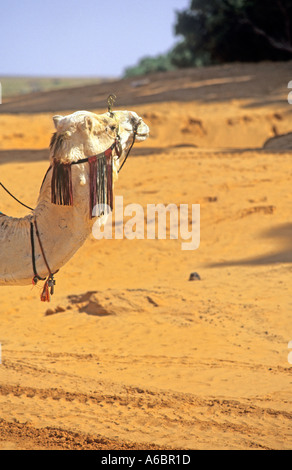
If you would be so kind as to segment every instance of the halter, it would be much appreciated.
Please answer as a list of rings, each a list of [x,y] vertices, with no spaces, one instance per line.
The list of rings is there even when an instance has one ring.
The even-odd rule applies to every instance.
[[[93,208],[96,206],[97,198],[99,203],[104,204],[107,202],[111,209],[113,209],[112,184],[112,151],[115,149],[119,158],[117,139],[105,152],[66,164],[55,162],[49,167],[45,175],[42,186],[50,170],[53,171],[51,182],[51,203],[59,205],[73,205],[73,197],[71,175],[71,167],[78,164],[89,163],[90,205],[89,203],[90,217],[93,218]],[[36,285],[38,281],[45,281],[41,295],[41,301],[50,301],[50,294],[53,296],[55,283],[54,275],[59,271],[53,273],[50,267],[43,247],[38,229],[36,218],[34,217],[30,224],[30,234],[33,272],[34,274],[32,281],[33,285]],[[36,266],[34,232],[35,231],[43,259],[49,274],[47,278],[43,278],[38,274]],[[98,178],[100,184],[97,184]]]
[[[108,111],[111,117],[115,119],[117,123],[116,137],[113,143],[105,152],[72,162],[66,164],[55,162],[48,169],[44,177],[41,188],[50,170],[53,169],[51,188],[51,195],[52,203],[60,205],[73,205],[73,196],[71,178],[71,166],[84,163],[88,163],[90,168],[90,209],[92,218],[92,211],[98,197],[102,194],[101,185],[97,186],[97,178],[98,170],[103,172],[104,176],[104,185],[106,180],[107,185],[106,198],[112,210],[113,208],[112,185],[112,153],[114,149],[119,159],[121,157],[122,151],[119,132],[119,123],[115,115],[112,110],[112,106],[115,100],[115,95],[110,95],[108,99]],[[41,240],[36,219],[34,216],[30,223],[30,235],[32,259],[33,276],[32,281],[33,285],[36,285],[38,281],[45,281],[41,297],[41,301],[50,301],[50,294],[53,296],[55,283],[54,275],[59,271],[52,272],[49,265]],[[43,278],[38,274],[36,264],[35,251],[34,230],[36,234],[43,259],[49,274],[47,278]],[[118,174],[123,167],[134,145],[139,125],[142,119],[141,119],[134,125],[132,125],[133,135],[133,140],[121,165],[118,171]],[[23,203],[18,199],[0,182],[0,186],[13,198],[20,204],[33,211],[34,209]],[[67,178],[68,187],[62,187],[62,178]],[[101,163],[106,161],[106,171]]]
[[[93,209],[96,205],[97,199],[101,206],[107,202],[111,209],[113,209],[112,180],[112,153],[114,149],[119,159],[121,155],[121,146],[118,131],[114,142],[105,152],[66,164],[55,164],[50,166],[46,173],[44,180],[51,169],[53,168],[53,173],[51,183],[51,202],[55,204],[64,205],[73,205],[73,197],[71,177],[71,167],[78,164],[89,163],[90,203],[90,217],[93,218]],[[45,280],[45,282],[41,296],[41,301],[50,301],[49,289],[50,287],[50,294],[53,295],[55,283],[54,276],[58,271],[52,273],[46,257],[38,230],[36,219],[30,223],[31,246],[32,250],[32,261],[34,276],[32,281],[34,285],[40,280]],[[42,255],[49,274],[47,278],[41,278],[38,274],[36,268],[34,240],[34,229],[35,229]],[[138,122],[133,129],[133,139],[121,166],[118,171],[119,172],[124,165],[135,142],[137,131],[140,121]],[[97,181],[102,175],[102,182],[100,179],[97,186]],[[103,215],[104,211],[96,215]],[[106,193],[105,190],[105,183],[106,185]]]
[[[121,147],[119,132],[119,123],[113,111],[112,112],[112,107],[116,100],[116,95],[114,94],[110,94],[107,100],[108,106],[108,112],[112,118],[116,120],[117,126],[117,131],[116,138],[117,144],[119,148],[120,155],[122,150]],[[130,147],[129,148],[127,154],[124,159],[124,160],[119,169],[118,172],[119,173],[124,165],[130,153],[135,142],[138,128],[142,120],[141,117],[136,124],[132,125],[133,135],[133,140]]]
[[[51,203],[59,205],[73,205],[73,196],[71,176],[71,167],[78,164],[89,163],[89,174],[90,194],[89,209],[91,219],[93,216],[93,210],[97,202],[103,206],[106,202],[113,210],[112,181],[112,153],[115,148],[118,158],[120,156],[117,139],[114,142],[105,152],[72,162],[66,164],[55,162],[48,168],[42,184],[43,186],[46,177],[51,169],[53,172],[51,183]],[[54,291],[55,281],[54,276],[58,271],[53,273],[50,268],[41,240],[37,225],[36,217],[30,223],[31,253],[32,251],[32,263],[34,275],[32,281],[34,285],[40,280],[45,281],[41,296],[41,301],[50,301],[50,294],[53,295]],[[43,259],[49,274],[47,278],[43,278],[38,275],[36,267],[34,235],[35,230]],[[102,216],[102,213],[97,214]]]

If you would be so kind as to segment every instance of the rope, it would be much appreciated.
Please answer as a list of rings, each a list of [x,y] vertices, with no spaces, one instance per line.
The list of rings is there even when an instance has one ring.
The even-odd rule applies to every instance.
[[[27,206],[27,205],[23,203],[19,200],[12,194],[10,192],[0,181],[0,187],[1,185],[3,189],[14,199],[20,204],[25,207],[28,208],[28,209],[33,211],[34,209],[29,206]]]
[[[118,171],[118,173],[120,172],[124,165],[130,153],[135,142],[138,129],[139,125],[141,121],[141,119],[139,119],[139,120],[135,126],[135,128],[133,125],[133,139],[125,158],[124,159],[124,160]]]
[[[38,275],[36,267],[35,252],[34,233],[34,227],[33,222],[30,222],[30,235],[31,239],[32,257],[32,262],[34,275],[33,279],[33,283],[34,285],[40,280],[46,280],[46,278],[42,278]]]

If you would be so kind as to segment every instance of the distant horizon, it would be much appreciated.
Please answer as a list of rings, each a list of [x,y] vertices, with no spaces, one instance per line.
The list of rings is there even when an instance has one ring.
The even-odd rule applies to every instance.
[[[22,74],[2,74],[0,73],[0,81],[2,80],[1,79],[16,78],[20,79],[25,78],[30,79],[28,78],[44,79],[48,78],[51,79],[106,79],[122,79],[123,77],[114,76],[110,76],[80,75],[44,75],[38,74],[40,75]]]
[[[37,76],[29,75],[25,76],[15,75],[10,75],[4,76],[0,76],[0,85],[1,89],[0,91],[3,99],[15,96],[29,93],[42,92],[70,88],[99,85],[105,83],[111,83],[120,80],[114,77],[93,77],[47,76]]]

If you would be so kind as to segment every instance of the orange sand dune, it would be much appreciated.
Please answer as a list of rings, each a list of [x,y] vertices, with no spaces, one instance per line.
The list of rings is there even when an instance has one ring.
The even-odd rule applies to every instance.
[[[0,449],[290,449],[292,444],[291,365],[288,360],[288,342],[292,340],[291,293],[292,232],[291,213],[291,151],[281,148],[261,148],[269,138],[290,132],[292,106],[287,103],[287,84],[292,64],[267,64],[218,67],[153,77],[139,87],[120,81],[120,107],[137,111],[151,127],[151,138],[135,148],[116,185],[116,195],[124,195],[124,205],[134,202],[146,207],[150,203],[201,204],[201,242],[198,250],[182,251],[181,240],[97,240],[92,236],[57,276],[56,292],[50,304],[40,303],[40,287],[0,287],[0,338],[3,359],[0,368]],[[28,205],[34,205],[42,178],[48,166],[48,145],[53,129],[51,115],[87,108],[92,88],[83,89],[84,107],[79,99],[80,89],[72,93],[70,102],[67,90],[26,97],[2,105],[0,117],[0,180]],[[13,216],[22,216],[27,212],[1,191],[0,210]],[[94,111],[103,112],[102,101],[112,91],[107,84],[94,89],[100,101],[92,99]],[[45,108],[51,97],[59,100],[52,109]],[[188,281],[191,272],[198,272],[200,280]]]

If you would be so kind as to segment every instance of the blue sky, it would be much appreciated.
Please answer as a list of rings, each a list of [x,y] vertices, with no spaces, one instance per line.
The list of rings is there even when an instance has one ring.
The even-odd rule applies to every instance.
[[[122,75],[125,67],[136,64],[141,57],[163,53],[170,49],[180,38],[174,36],[175,11],[187,8],[191,0],[2,0],[0,11],[1,16],[0,39],[0,75],[75,76],[108,76],[117,77]]]

